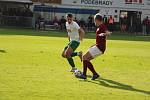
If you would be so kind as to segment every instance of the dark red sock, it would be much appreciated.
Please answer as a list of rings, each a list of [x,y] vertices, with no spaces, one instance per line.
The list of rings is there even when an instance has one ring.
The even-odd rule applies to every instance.
[[[88,62],[84,60],[83,63],[83,75],[86,75],[87,72]]]
[[[97,73],[94,68],[91,62],[89,60],[88,62],[88,66],[89,70],[93,73],[93,75],[97,74]]]
[[[97,73],[94,68],[91,62],[90,62],[86,60],[84,61],[83,62],[83,73],[85,76],[87,72],[87,68],[89,68],[89,69],[93,74],[93,75],[97,74]]]

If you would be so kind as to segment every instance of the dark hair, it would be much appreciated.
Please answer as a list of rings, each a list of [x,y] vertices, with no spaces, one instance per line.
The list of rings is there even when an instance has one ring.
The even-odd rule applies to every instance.
[[[95,15],[94,18],[95,19],[99,20],[100,21],[104,20],[103,19],[103,18],[99,13]]]
[[[66,18],[67,17],[73,18],[73,15],[71,13],[67,13],[69,14],[66,14]]]
[[[147,16],[146,18],[148,19],[150,17]]]

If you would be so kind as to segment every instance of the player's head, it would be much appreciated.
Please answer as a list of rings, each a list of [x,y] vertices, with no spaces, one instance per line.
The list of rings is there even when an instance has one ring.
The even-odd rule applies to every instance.
[[[67,13],[69,14],[66,14],[66,19],[69,24],[72,23],[73,19],[73,15],[71,13]]]
[[[146,19],[150,18],[148,17],[147,15]]]
[[[96,26],[98,26],[102,24],[103,20],[103,18],[101,14],[99,13],[97,13],[94,17],[94,21]]]

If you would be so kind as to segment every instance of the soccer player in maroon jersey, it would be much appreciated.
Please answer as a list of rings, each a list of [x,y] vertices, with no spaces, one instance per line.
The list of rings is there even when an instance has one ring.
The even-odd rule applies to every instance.
[[[107,36],[111,34],[111,32],[109,32],[106,26],[105,27],[105,23],[104,25],[102,19],[103,21],[103,19],[100,13],[99,13],[95,15],[94,18],[95,25],[98,27],[96,33],[96,44],[88,49],[87,53],[84,54],[82,59],[83,61],[83,73],[80,77],[80,78],[85,79],[88,77],[86,75],[87,71],[87,67],[93,74],[92,80],[94,80],[98,78],[99,76],[99,75],[95,70],[91,62],[90,61],[96,57],[101,55],[104,54],[106,47],[106,40]]]

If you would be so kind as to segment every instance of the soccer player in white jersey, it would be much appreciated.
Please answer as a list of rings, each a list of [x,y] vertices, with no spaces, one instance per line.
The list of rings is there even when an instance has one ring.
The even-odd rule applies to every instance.
[[[68,61],[71,67],[71,72],[73,72],[77,69],[74,63],[73,57],[78,56],[82,59],[82,52],[75,52],[75,50],[79,47],[80,43],[83,39],[84,34],[85,34],[84,30],[80,28],[80,26],[74,21],[73,20],[73,15],[71,14],[67,14],[66,17],[67,22],[66,23],[66,28],[68,33],[69,43],[64,49],[64,51],[62,53],[62,57],[67,58]]]

